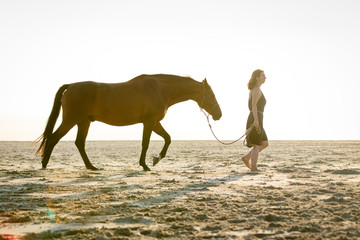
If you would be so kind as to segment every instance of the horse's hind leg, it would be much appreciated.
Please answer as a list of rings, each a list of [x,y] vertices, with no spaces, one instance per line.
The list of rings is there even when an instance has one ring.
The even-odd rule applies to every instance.
[[[164,138],[165,142],[163,148],[158,157],[154,157],[153,160],[153,166],[155,166],[161,159],[165,157],[169,146],[171,143],[171,139],[170,135],[166,132],[160,123],[161,122],[158,122],[155,127],[153,131],[157,134]]]
[[[76,124],[71,124],[62,122],[58,129],[53,133],[49,139],[49,141],[45,149],[45,153],[43,158],[42,161],[42,168],[45,169],[49,161],[50,157],[51,154],[55,146],[64,135],[65,137],[66,133]]]
[[[90,120],[86,119],[77,124],[78,126],[78,131],[76,139],[75,144],[77,147],[84,162],[87,169],[96,170],[97,170],[91,163],[85,151],[85,142],[88,132],[90,125]]]

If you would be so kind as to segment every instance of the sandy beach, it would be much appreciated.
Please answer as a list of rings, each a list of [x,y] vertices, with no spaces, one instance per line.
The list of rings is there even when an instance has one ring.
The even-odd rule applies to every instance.
[[[46,170],[41,170],[41,160],[33,156],[35,148],[28,142],[0,142],[0,239],[152,239],[156,238],[175,239],[360,239],[360,141],[270,141],[270,147],[260,154],[258,167],[263,171],[252,175],[239,158],[249,150],[240,143],[226,147],[214,141],[173,141],[166,157],[156,166],[152,167],[152,157],[159,154],[163,141],[152,141],[147,156],[147,163],[152,171],[144,172],[138,164],[141,146],[141,141],[90,142],[86,146],[91,162],[101,171],[87,171],[73,142],[60,142],[55,149]]]

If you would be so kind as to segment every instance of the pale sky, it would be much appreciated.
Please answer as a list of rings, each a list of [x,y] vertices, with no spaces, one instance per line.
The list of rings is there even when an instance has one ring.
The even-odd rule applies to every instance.
[[[264,126],[270,140],[360,140],[360,116],[359,112],[360,94],[359,72],[360,66],[360,1],[340,0],[251,0],[246,1],[210,0],[162,0],[70,1],[26,1],[0,0],[0,77],[1,83],[0,106],[0,140],[33,140],[42,134],[53,104],[55,93],[62,84],[90,80],[102,82],[123,82],[141,74],[163,73],[190,76],[199,82],[206,77],[214,91],[223,113],[222,119],[212,124],[219,138],[231,140],[240,137],[244,131],[248,113],[247,104],[248,96],[247,83],[253,70],[260,68],[266,72],[267,80],[262,89],[267,100],[264,116]],[[190,101],[171,106],[162,124],[174,140],[213,139],[205,118],[194,101]],[[91,125],[88,140],[127,140],[142,139],[142,124],[124,127],[115,127],[96,122]],[[75,140],[76,130],[75,126],[62,140]],[[151,139],[160,139],[154,132]]]

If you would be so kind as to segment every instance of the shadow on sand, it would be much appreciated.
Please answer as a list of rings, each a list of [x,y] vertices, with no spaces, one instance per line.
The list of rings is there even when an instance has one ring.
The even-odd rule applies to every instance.
[[[233,174],[220,178],[218,178],[198,183],[188,185],[180,189],[168,191],[166,191],[156,196],[151,197],[144,199],[138,201],[130,204],[130,206],[149,207],[169,202],[173,199],[182,197],[182,196],[196,192],[204,191],[208,191],[207,187],[215,187],[219,185],[224,183],[236,181],[240,179],[246,175],[246,172],[241,174]]]

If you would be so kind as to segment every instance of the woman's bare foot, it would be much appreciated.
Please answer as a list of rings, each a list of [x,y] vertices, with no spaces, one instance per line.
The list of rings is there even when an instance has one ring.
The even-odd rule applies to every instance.
[[[252,174],[253,173],[256,173],[261,172],[259,169],[255,168],[256,169],[251,169]]]
[[[246,158],[242,157],[242,160],[246,166],[250,169],[251,169],[249,162],[249,159],[244,159]]]

